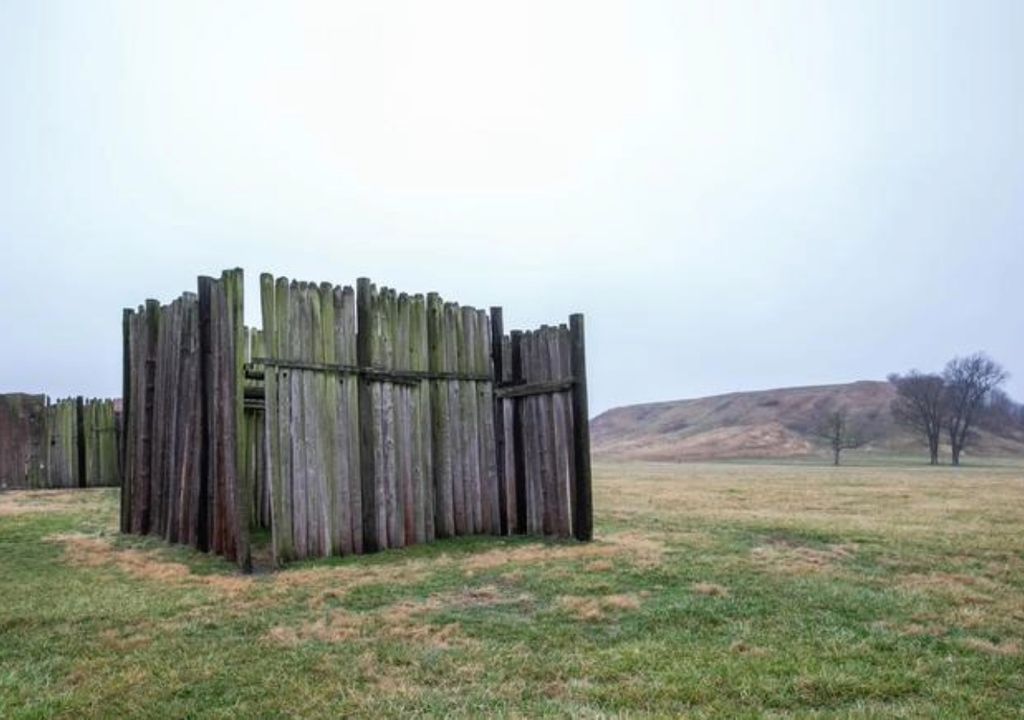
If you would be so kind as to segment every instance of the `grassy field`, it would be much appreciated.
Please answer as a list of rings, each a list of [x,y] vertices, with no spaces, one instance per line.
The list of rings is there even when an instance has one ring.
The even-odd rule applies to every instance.
[[[376,556],[297,565],[285,571],[242,578],[218,559],[115,533],[116,494],[110,491],[0,493],[0,717],[316,717],[361,716],[1024,717],[1024,469],[1010,466],[975,468],[600,464],[596,478],[597,541],[588,545],[485,539],[451,541]]]

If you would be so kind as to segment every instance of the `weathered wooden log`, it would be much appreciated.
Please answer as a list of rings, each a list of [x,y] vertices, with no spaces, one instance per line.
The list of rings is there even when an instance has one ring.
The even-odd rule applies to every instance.
[[[575,381],[572,397],[574,444],[574,460],[576,491],[574,533],[577,540],[588,541],[593,538],[593,508],[592,503],[589,422],[586,374],[584,317],[580,314],[574,314],[569,317],[571,373]]]

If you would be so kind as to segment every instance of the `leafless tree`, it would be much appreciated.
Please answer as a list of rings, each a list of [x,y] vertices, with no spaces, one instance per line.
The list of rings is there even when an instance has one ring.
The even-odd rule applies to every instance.
[[[845,449],[853,449],[863,446],[865,442],[852,427],[846,408],[838,408],[826,412],[819,420],[817,430],[818,435],[828,441],[833,454],[834,465],[839,467],[841,451]]]
[[[891,409],[896,422],[924,436],[929,447],[930,464],[937,466],[940,440],[947,413],[945,386],[945,380],[940,375],[920,373],[916,370],[912,370],[905,375],[893,374],[888,377],[889,382],[896,388],[897,396],[892,402]]]
[[[942,375],[945,381],[948,411],[946,419],[946,425],[951,447],[953,465],[959,465],[961,454],[970,437],[969,433],[976,418],[991,393],[1007,379],[1008,375],[1000,365],[983,353],[979,352],[967,357],[956,357],[948,363]]]

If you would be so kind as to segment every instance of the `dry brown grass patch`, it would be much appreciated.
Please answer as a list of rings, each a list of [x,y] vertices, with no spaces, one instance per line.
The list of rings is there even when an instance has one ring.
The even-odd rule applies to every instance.
[[[1001,642],[997,644],[981,638],[971,637],[963,640],[962,644],[969,649],[989,654],[1008,657],[1013,656],[1017,656],[1021,654],[1021,644],[1016,641]]]
[[[129,652],[133,650],[147,647],[152,643],[153,639],[151,635],[143,632],[138,632],[130,628],[125,630],[111,629],[107,629],[100,633],[100,640],[102,645],[107,648],[119,652]]]
[[[641,601],[638,596],[631,594],[615,594],[606,596],[589,597],[566,595],[557,597],[558,604],[579,620],[587,622],[597,621],[605,618],[607,611],[616,611],[637,610],[641,605]]]
[[[968,468],[952,477],[947,468],[911,467],[833,467],[789,465],[686,463],[599,462],[594,465],[595,507],[615,508],[607,516],[634,523],[638,516],[666,519],[696,518],[701,522],[716,521],[819,528],[830,532],[851,530],[895,537],[929,538],[957,534],[974,547],[1000,551],[1016,540],[1017,530],[1024,521],[1024,488],[1019,484],[1020,467]]]
[[[407,624],[386,625],[382,630],[382,634],[389,639],[402,641],[404,643],[410,642],[437,649],[447,649],[457,645],[461,646],[471,644],[468,638],[463,635],[461,625],[457,623],[449,623],[442,625],[436,625],[424,623],[411,623]]]
[[[427,601],[431,610],[446,609],[466,609],[515,605],[524,611],[531,610],[535,602],[534,596],[527,592],[520,592],[516,594],[509,593],[494,585],[465,588],[459,591],[437,594],[430,596]]]
[[[914,573],[903,576],[897,585],[902,589],[909,591],[943,595],[957,600],[961,602],[976,602],[980,603],[991,602],[992,598],[986,593],[993,593],[999,589],[999,584],[987,578],[964,574],[940,572]]]
[[[512,548],[500,548],[468,556],[460,563],[465,571],[483,571],[506,568],[513,569],[518,565],[534,565],[560,561],[580,560],[597,557],[607,557],[617,554],[617,549],[603,544],[593,543],[584,545],[550,546],[539,544],[524,545]]]
[[[724,598],[729,596],[729,591],[727,587],[716,583],[708,582],[697,582],[692,585],[693,592],[699,595],[711,597],[720,597]]]
[[[906,637],[945,637],[951,629],[945,625],[923,618],[906,624],[900,624],[882,620],[871,623],[870,627],[874,630],[886,633],[894,633]]]
[[[273,584],[280,588],[306,588],[341,584],[345,587],[354,587],[358,585],[383,583],[398,584],[414,584],[426,578],[430,572],[446,565],[445,558],[440,558],[435,561],[418,560],[383,564],[362,564],[356,563],[338,566],[319,566],[294,570],[286,569],[273,574]]]
[[[288,647],[293,647],[299,645],[301,641],[296,630],[292,628],[283,626],[275,626],[268,631],[264,637],[267,640],[280,645]]]
[[[272,594],[279,596],[298,590],[310,592],[309,607],[313,610],[320,610],[345,598],[351,590],[369,585],[384,584],[395,586],[404,586],[418,583],[426,579],[432,572],[448,565],[442,557],[436,567],[420,560],[379,565],[366,565],[354,564],[339,566],[323,566],[292,570],[285,570],[272,574],[268,583]]]
[[[65,563],[81,567],[114,567],[138,579],[166,584],[208,587],[227,596],[237,596],[253,587],[253,578],[247,576],[197,575],[186,565],[164,559],[158,551],[145,551],[134,549],[116,549],[110,539],[71,533],[48,536],[45,541],[59,543],[63,547]]]
[[[626,594],[614,594],[603,597],[601,601],[603,607],[620,610],[635,610],[639,608],[641,603],[637,596]]]
[[[658,567],[662,564],[666,546],[662,540],[649,534],[638,532],[623,532],[607,536],[604,540],[613,546],[619,549],[619,554],[624,556],[637,567],[646,568]]]
[[[514,570],[515,571],[508,572],[501,575],[500,578],[503,582],[510,584],[516,584],[520,583],[525,579],[525,575],[522,571]]]
[[[742,640],[736,640],[730,646],[730,651],[736,654],[744,655],[754,657],[761,657],[767,655],[769,651],[765,648],[751,644]]]
[[[926,624],[910,623],[904,627],[899,631],[901,635],[912,637],[943,637],[949,632],[948,628],[938,624]]]
[[[86,488],[70,490],[13,490],[0,492],[0,516],[15,516],[39,512],[52,513],[81,511],[97,504],[105,490],[101,488]]]
[[[316,620],[303,623],[297,626],[275,626],[266,633],[265,639],[275,643],[289,647],[294,647],[309,641],[318,641],[328,643],[334,643],[352,640],[360,636],[367,622],[364,617],[341,609],[337,609]]]
[[[516,572],[513,568],[518,565],[526,566],[559,562],[589,561],[588,569],[612,568],[611,560],[622,559],[644,568],[656,567],[662,563],[666,545],[660,539],[641,532],[624,532],[602,536],[597,540],[586,544],[558,545],[531,544],[510,548],[500,548],[469,556],[460,562],[469,577],[475,572],[506,568]]]
[[[333,643],[351,641],[371,642],[382,638],[437,648],[448,648],[455,645],[464,646],[472,644],[470,639],[465,636],[459,623],[448,623],[441,625],[430,622],[426,616],[446,608],[456,607],[461,608],[487,606],[512,603],[527,604],[532,603],[533,597],[523,592],[516,596],[508,596],[492,584],[454,592],[434,594],[422,600],[404,600],[368,612],[353,612],[340,607],[328,610],[316,620],[293,626],[277,626],[268,631],[264,637],[268,641],[287,646],[295,646],[310,641]],[[341,597],[341,594],[320,593],[314,600],[321,609],[328,597]]]
[[[584,621],[595,621],[603,618],[604,614],[598,600],[597,599],[578,596],[559,596],[557,599],[559,604],[573,615],[579,620]]]
[[[751,555],[755,562],[768,566],[777,571],[789,574],[808,574],[832,571],[838,563],[852,557],[856,552],[856,545],[830,544],[824,548],[815,548],[786,541],[773,541],[751,549]]]

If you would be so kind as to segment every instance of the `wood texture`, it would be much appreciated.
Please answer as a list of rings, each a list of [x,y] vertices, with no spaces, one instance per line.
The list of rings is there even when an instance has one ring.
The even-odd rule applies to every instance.
[[[121,460],[118,456],[120,424],[113,400],[69,398],[51,402],[46,396],[12,393],[0,395],[0,488],[68,488],[119,484]]]
[[[199,293],[186,293],[165,307],[152,300],[135,311],[127,311],[123,317],[125,364],[124,433],[122,467],[122,529],[140,534],[153,534],[205,550],[210,549],[238,562],[243,569],[249,568],[248,524],[252,492],[239,471],[245,462],[245,446],[239,439],[242,417],[244,345],[242,271],[230,269],[218,279],[199,278]],[[102,427],[113,424],[113,407],[86,405],[83,417],[85,478],[102,479],[117,451]]]
[[[570,363],[571,373],[575,380],[575,386],[572,395],[572,404],[574,447],[574,481],[575,485],[574,508],[574,535],[577,540],[590,541],[593,536],[593,516],[591,478],[588,399],[587,395],[584,316],[580,314],[570,315]]]
[[[497,532],[501,535],[508,535],[510,524],[506,466],[507,462],[505,420],[505,404],[493,394],[499,384],[504,381],[505,355],[503,312],[502,307],[492,306],[490,310],[490,348],[493,377],[491,400],[493,413],[493,426],[496,494],[495,503],[498,516]]]
[[[117,421],[111,407],[84,403],[68,423],[54,410],[53,428],[68,428],[46,462],[52,466],[67,464],[66,456],[79,457],[67,474],[73,484],[103,478],[110,464],[124,472],[122,530],[152,534],[223,555],[250,568],[250,529],[269,526],[275,562],[402,547],[455,535],[524,533],[587,538],[592,535],[582,320],[505,335],[502,309],[483,310],[442,300],[438,294],[410,295],[360,279],[356,288],[260,276],[261,331],[244,327],[242,271],[229,269],[218,278],[199,278],[197,294],[187,293],[165,307],[154,301],[123,315],[124,406],[122,454],[94,428]]]

